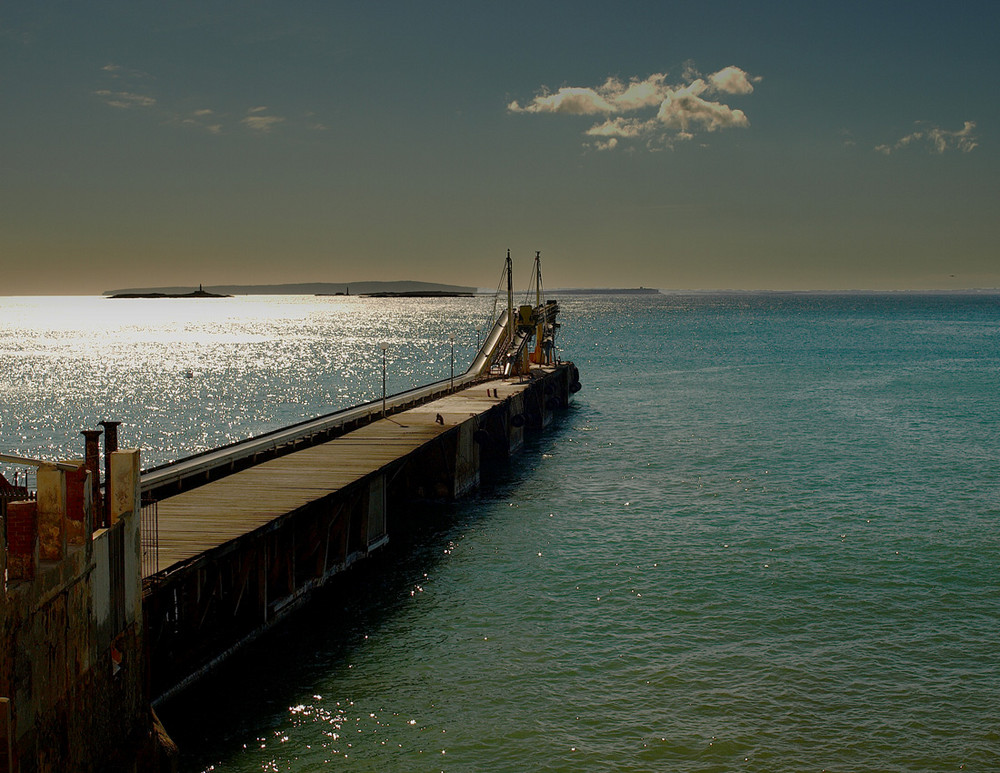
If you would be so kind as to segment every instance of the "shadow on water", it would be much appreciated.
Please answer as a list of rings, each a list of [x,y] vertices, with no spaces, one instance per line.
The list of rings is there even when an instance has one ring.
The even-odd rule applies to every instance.
[[[355,566],[314,593],[307,603],[258,639],[245,646],[188,689],[160,705],[157,710],[166,729],[181,750],[181,771],[211,770],[223,757],[251,742],[287,716],[288,706],[296,704],[333,670],[351,659],[368,634],[376,631],[401,612],[410,597],[410,589],[442,562],[447,545],[486,513],[493,502],[506,501],[523,482],[530,479],[541,462],[543,448],[567,429],[569,417],[563,414],[541,435],[530,436],[516,456],[489,477],[473,495],[457,502],[413,501],[405,524],[383,550]]]

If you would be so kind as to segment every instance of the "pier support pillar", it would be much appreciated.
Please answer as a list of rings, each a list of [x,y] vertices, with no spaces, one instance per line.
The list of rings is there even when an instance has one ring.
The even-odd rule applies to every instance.
[[[110,502],[112,525],[124,520],[124,538],[125,616],[129,623],[141,618],[142,576],[141,567],[140,518],[141,499],[140,476],[140,453],[138,449],[125,449],[112,453],[110,461],[110,476],[112,498]]]
[[[367,521],[365,529],[366,548],[371,549],[381,544],[386,536],[386,493],[385,476],[383,472],[372,477],[369,484]]]
[[[71,546],[82,546],[89,543],[93,531],[92,520],[92,489],[91,485],[92,475],[82,461],[77,469],[66,474],[66,528],[67,544]]]
[[[85,430],[81,432],[85,438],[85,465],[90,472],[91,500],[93,504],[94,512],[92,528],[96,528],[104,525],[103,511],[100,488],[100,453],[99,440],[102,434],[102,430]]]
[[[111,455],[118,450],[118,428],[121,422],[117,421],[101,421],[100,423],[104,428],[105,475],[105,484],[103,516],[106,526],[114,523],[111,516],[111,499],[113,495],[113,484],[111,468]]]
[[[65,472],[54,466],[45,465],[38,468],[37,475],[37,518],[41,560],[60,561],[66,554],[66,532],[65,525],[67,493]]]
[[[459,498],[478,486],[480,482],[480,471],[479,446],[475,440],[476,424],[472,419],[460,424],[456,446],[454,468],[453,497]]]
[[[126,513],[138,511],[140,477],[139,464],[139,449],[127,449],[114,452],[109,460],[109,467],[112,495],[110,501],[111,524],[117,523]]]

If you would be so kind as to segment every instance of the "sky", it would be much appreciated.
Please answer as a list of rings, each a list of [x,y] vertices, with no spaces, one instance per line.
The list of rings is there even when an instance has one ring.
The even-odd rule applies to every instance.
[[[1000,2],[964,2],[543,2],[218,2],[6,0],[0,6],[0,295],[89,294],[135,286],[415,280],[494,288],[510,248],[518,285],[527,285],[535,250],[541,251],[545,287],[784,290],[1000,288],[1000,107],[995,80],[1000,60]]]

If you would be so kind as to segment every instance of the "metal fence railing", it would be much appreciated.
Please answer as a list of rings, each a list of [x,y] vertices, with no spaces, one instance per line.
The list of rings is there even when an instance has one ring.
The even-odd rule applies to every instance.
[[[142,502],[140,521],[140,532],[142,573],[143,577],[159,572],[158,539],[158,502],[151,498],[144,498]]]
[[[23,490],[19,492],[0,491],[0,517],[6,517],[8,502],[23,501],[35,501],[37,497],[37,492],[30,490]]]
[[[112,636],[116,636],[126,627],[125,588],[125,530],[123,521],[110,526],[107,531],[110,583],[110,599]]]

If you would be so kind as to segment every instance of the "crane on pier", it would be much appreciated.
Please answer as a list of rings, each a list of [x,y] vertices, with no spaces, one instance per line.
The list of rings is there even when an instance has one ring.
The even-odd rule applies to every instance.
[[[496,296],[499,298],[501,286],[506,283],[507,309],[499,315],[473,367],[478,367],[482,375],[490,374],[507,376],[524,375],[529,372],[531,365],[549,365],[554,363],[554,343],[559,324],[556,320],[559,309],[556,301],[542,301],[543,292],[540,251],[536,251],[532,276],[525,303],[518,306],[515,312],[514,301],[512,260],[508,249],[504,270]],[[535,304],[528,302],[533,291]],[[528,347],[533,340],[535,344],[533,350]],[[494,314],[498,304],[494,302]]]

